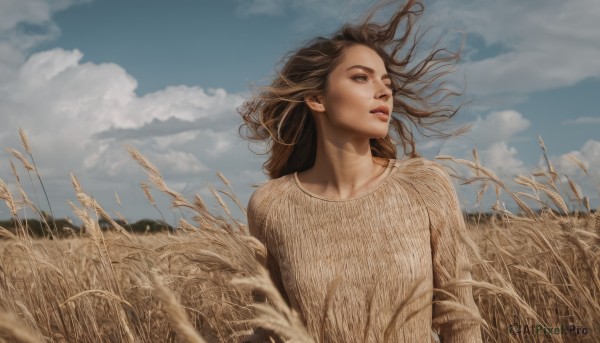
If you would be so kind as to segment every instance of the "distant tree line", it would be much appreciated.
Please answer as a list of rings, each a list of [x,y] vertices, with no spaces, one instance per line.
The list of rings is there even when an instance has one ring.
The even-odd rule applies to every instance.
[[[473,213],[463,213],[464,217],[467,222],[485,222],[489,221],[493,218],[500,219],[503,215],[502,213],[494,212],[475,212]],[[543,213],[552,213],[558,217],[562,217],[567,216],[561,212],[549,207],[545,207],[538,209],[532,209],[533,212],[539,215]],[[567,214],[570,217],[576,217],[578,218],[585,217],[596,212],[593,208],[589,213],[585,212],[573,211]],[[514,215],[518,216],[521,214],[517,212],[513,212]]]
[[[64,238],[85,235],[86,231],[85,227],[74,225],[69,219],[56,219],[48,218],[44,221],[36,219],[20,219],[18,223],[15,218],[8,220],[0,221],[0,227],[4,228],[16,234],[20,227],[25,229],[26,233],[34,237],[51,237]],[[141,234],[146,233],[173,232],[174,228],[166,222],[146,219],[140,220],[134,223],[128,223],[118,218],[115,222],[129,232]],[[97,222],[102,231],[106,231],[115,230],[109,222],[105,219],[101,219]]]
[[[45,220],[31,219],[20,219],[20,223],[14,219],[0,221],[0,226],[16,234],[17,228],[24,227],[26,232],[33,237],[49,237],[64,238],[81,236],[86,234],[86,227],[74,225],[69,219],[54,219],[50,216],[44,213]],[[113,220],[127,231],[132,233],[139,234],[165,232],[174,232],[175,228],[165,222],[157,220],[143,219],[133,223],[128,223],[119,219]],[[484,212],[478,212],[474,213],[463,213],[465,220],[471,223],[484,223],[489,221],[493,218],[500,219],[502,213]],[[115,230],[107,219],[101,219],[97,222],[102,231],[106,231]],[[552,208],[536,209],[534,212],[540,214],[543,212],[551,212],[558,216],[564,215]],[[574,217],[583,217],[590,214],[586,212],[573,212],[568,215]],[[592,209],[591,214],[595,213],[596,211]],[[517,212],[513,214],[519,215]]]

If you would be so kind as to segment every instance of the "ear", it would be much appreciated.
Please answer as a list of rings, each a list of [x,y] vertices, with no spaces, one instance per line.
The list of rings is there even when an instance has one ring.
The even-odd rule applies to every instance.
[[[304,101],[311,110],[315,112],[325,112],[325,106],[323,101],[323,97],[319,95],[315,95],[311,96],[305,96]]]

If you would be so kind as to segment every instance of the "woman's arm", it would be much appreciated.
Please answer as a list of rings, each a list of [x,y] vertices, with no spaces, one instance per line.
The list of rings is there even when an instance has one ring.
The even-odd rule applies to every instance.
[[[256,259],[268,270],[271,280],[288,305],[290,307],[290,301],[282,281],[279,265],[269,250],[265,237],[264,228],[265,211],[262,202],[261,196],[256,190],[248,202],[247,209],[248,229],[250,234],[263,244],[265,248],[264,254],[257,251]],[[275,337],[277,336],[267,330],[258,327],[251,336],[245,338],[242,342],[274,342],[278,343],[282,341]],[[267,301],[262,297],[255,297],[255,301],[262,302]]]
[[[257,259],[269,272],[272,281],[288,305],[290,306],[289,298],[284,288],[279,265],[277,261],[272,254],[270,248],[267,243],[266,236],[264,229],[264,222],[266,219],[266,209],[262,200],[262,194],[259,194],[257,190],[251,197],[248,203],[247,209],[248,229],[250,234],[261,242],[265,248],[266,254],[259,256],[257,253]]]
[[[425,170],[417,182],[422,186],[420,193],[426,204],[430,219],[431,243],[434,280],[434,288],[445,290],[456,296],[459,304],[467,308],[473,316],[479,317],[479,311],[473,299],[471,285],[448,287],[446,283],[456,281],[471,281],[471,266],[466,245],[461,237],[467,237],[466,227],[455,189],[447,172],[438,164],[429,160],[425,164]],[[477,343],[482,341],[479,322],[461,319],[470,316],[465,311],[461,311],[447,303],[451,298],[437,291],[434,295],[433,316],[433,326],[437,329],[444,342]]]

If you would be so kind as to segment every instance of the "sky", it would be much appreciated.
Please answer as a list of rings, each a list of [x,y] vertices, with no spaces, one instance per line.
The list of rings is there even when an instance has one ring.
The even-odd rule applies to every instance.
[[[0,0],[0,177],[17,197],[17,186],[9,161],[15,162],[23,188],[40,209],[49,210],[35,174],[30,177],[6,148],[22,150],[18,129],[26,132],[55,217],[75,217],[67,201],[77,203],[69,175],[73,172],[87,192],[111,213],[119,212],[131,221],[143,218],[165,219],[172,223],[185,214],[170,208],[168,199],[153,191],[160,213],[147,201],[139,184],[147,180],[144,172],[124,148],[131,144],[158,167],[169,187],[191,199],[198,193],[214,213],[224,215],[210,189],[228,190],[216,173],[223,173],[244,207],[256,186],[268,179],[262,168],[267,156],[259,154],[261,146],[242,140],[237,133],[242,120],[236,110],[250,94],[252,85],[267,85],[286,53],[315,36],[327,36],[345,22],[354,22],[374,1],[336,0],[225,0],[221,1],[179,0]],[[600,111],[597,106],[600,88],[600,3],[596,0],[508,0],[500,2],[477,0],[428,0],[419,25],[430,30],[423,43],[432,42],[441,34],[446,45],[453,46],[464,36],[463,57],[450,79],[465,85],[465,98],[470,100],[453,120],[458,124],[472,124],[472,130],[464,136],[444,141],[421,138],[417,150],[428,159],[442,154],[472,160],[472,148],[477,148],[482,163],[515,189],[520,190],[512,180],[518,175],[530,177],[536,169],[546,169],[537,137],[543,137],[549,158],[556,170],[573,180],[595,209],[600,205]],[[491,188],[481,202],[476,202],[476,186],[458,186],[462,206],[466,211],[489,210],[496,198]],[[246,223],[245,217],[235,203],[224,197],[235,219]],[[514,212],[515,204],[503,194],[503,206]],[[0,207],[0,220],[11,217],[3,203]],[[587,175],[569,156],[577,157],[588,170]],[[456,163],[438,161],[465,173]],[[32,218],[31,210],[19,215]]]

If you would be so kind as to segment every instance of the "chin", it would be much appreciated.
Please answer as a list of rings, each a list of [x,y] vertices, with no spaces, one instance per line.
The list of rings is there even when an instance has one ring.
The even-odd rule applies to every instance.
[[[371,139],[377,139],[384,138],[388,135],[388,131],[383,132],[374,134],[371,135]]]

